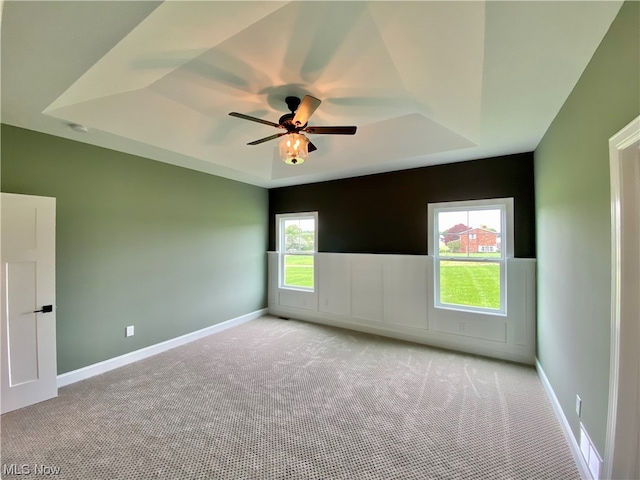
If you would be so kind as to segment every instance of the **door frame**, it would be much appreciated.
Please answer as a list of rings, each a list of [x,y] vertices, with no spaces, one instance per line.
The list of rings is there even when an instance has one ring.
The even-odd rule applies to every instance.
[[[637,455],[630,447],[637,443],[640,415],[637,411],[640,388],[640,378],[637,373],[640,362],[640,318],[637,313],[640,309],[640,298],[632,286],[639,283],[640,261],[638,257],[637,246],[640,239],[640,226],[636,225],[640,217],[640,188],[623,188],[624,184],[632,181],[633,177],[637,178],[639,166],[632,163],[640,157],[637,148],[640,141],[640,115],[609,140],[611,196],[611,340],[609,400],[603,478],[617,478],[634,469]],[[630,263],[635,265],[629,268]]]

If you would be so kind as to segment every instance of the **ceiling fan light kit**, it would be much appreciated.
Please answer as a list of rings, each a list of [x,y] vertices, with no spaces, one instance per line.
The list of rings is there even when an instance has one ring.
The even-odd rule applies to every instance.
[[[315,134],[354,135],[358,127],[353,126],[338,126],[308,127],[307,124],[309,119],[321,103],[320,99],[306,95],[302,101],[297,97],[288,96],[284,99],[291,112],[282,116],[277,124],[266,120],[235,112],[228,113],[232,116],[286,130],[286,132],[276,134],[247,143],[250,145],[257,145],[267,141],[282,137],[279,144],[280,157],[286,164],[297,165],[302,163],[308,158],[308,154],[318,149],[300,132]]]
[[[292,165],[297,165],[303,163],[308,157],[308,148],[309,140],[304,135],[296,133],[293,133],[283,136],[279,143],[280,157],[286,163]]]

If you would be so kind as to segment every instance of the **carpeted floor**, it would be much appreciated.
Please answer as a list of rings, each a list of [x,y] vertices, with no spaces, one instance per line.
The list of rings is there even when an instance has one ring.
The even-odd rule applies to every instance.
[[[59,479],[442,479],[579,479],[578,471],[534,368],[435,349],[400,341],[301,322],[267,316],[136,363],[60,389],[58,398],[1,416],[2,466],[26,464],[32,475],[15,476],[4,474],[2,478],[43,478],[33,473],[36,466],[59,468]]]

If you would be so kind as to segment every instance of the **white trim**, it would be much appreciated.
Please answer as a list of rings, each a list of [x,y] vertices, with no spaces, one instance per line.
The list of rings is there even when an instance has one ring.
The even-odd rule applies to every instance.
[[[86,379],[158,354],[171,349],[194,341],[212,334],[218,333],[231,327],[237,326],[255,319],[267,314],[268,309],[264,308],[190,333],[153,345],[116,357],[66,373],[57,376],[58,388]]]
[[[281,220],[294,219],[298,219],[302,220],[307,219],[313,219],[314,221],[315,232],[314,239],[314,253],[318,251],[318,211],[313,212],[302,212],[298,213],[276,214],[275,219],[277,232],[276,239],[276,251],[282,253],[288,253],[282,251],[281,247],[284,239],[283,231],[280,227]]]
[[[308,311],[298,308],[293,308],[274,304],[269,310],[269,314],[282,317],[296,319],[313,323],[341,328],[403,340],[433,347],[505,360],[530,365],[534,364],[534,357],[530,355],[493,348],[487,345],[488,342],[479,343],[473,338],[468,338],[466,343],[446,340],[447,335],[440,332],[434,332],[429,338],[420,329],[395,325],[385,325],[381,323],[373,324],[366,320],[360,320],[353,317],[346,321],[336,315],[319,312]]]
[[[633,443],[629,437],[635,435],[636,443],[638,432],[631,432],[634,419],[628,418],[629,408],[634,408],[631,404],[636,402],[630,398],[622,398],[617,394],[621,385],[625,385],[627,391],[634,391],[630,386],[635,382],[636,392],[639,387],[633,355],[637,361],[637,335],[634,342],[633,328],[630,323],[636,321],[630,317],[622,318],[621,311],[637,312],[637,299],[627,290],[623,295],[623,285],[634,282],[632,275],[627,271],[627,277],[622,278],[622,264],[628,262],[626,249],[634,248],[631,244],[638,241],[633,228],[624,228],[624,219],[638,214],[637,197],[628,199],[629,193],[625,196],[621,184],[626,173],[623,159],[624,151],[640,140],[640,117],[638,117],[609,139],[611,203],[611,332],[609,400],[603,473],[606,478],[611,478],[614,474],[618,475],[632,468],[635,452],[628,452]],[[621,358],[625,358],[626,369],[621,372]],[[618,409],[623,410],[622,419],[618,421]],[[632,422],[619,429],[619,422]],[[636,411],[635,426],[638,429],[638,415]],[[623,328],[626,333],[621,335]],[[615,448],[618,441],[619,447]]]
[[[428,216],[427,223],[427,251],[434,259],[433,283],[435,308],[439,309],[463,311],[503,316],[507,316],[506,259],[514,257],[514,199],[510,197],[501,198],[447,202],[429,203],[427,207]],[[506,241],[501,241],[501,257],[465,257],[449,256],[439,253],[439,235],[440,227],[438,223],[438,213],[449,211],[477,211],[498,209],[501,213],[501,226],[500,237]],[[442,303],[440,299],[440,261],[492,262],[500,265],[500,305],[498,309]],[[477,228],[469,225],[470,229],[459,234],[467,233]]]
[[[317,283],[317,270],[315,267],[315,255],[318,251],[318,211],[308,212],[277,214],[275,215],[276,233],[276,250],[278,254],[278,287],[282,289],[302,291],[314,293]],[[314,220],[314,247],[313,252],[294,252],[290,253],[285,251],[283,246],[284,242],[284,230],[282,227],[282,222],[289,219],[308,220]],[[295,286],[285,285],[284,280],[284,263],[286,255],[301,255],[312,256],[314,259],[314,287],[310,288]]]
[[[554,411],[559,422],[579,471],[581,478],[587,480],[593,480],[587,464],[581,452],[580,447],[572,431],[568,421],[564,414],[563,410],[543,369],[536,357],[536,368],[542,384],[552,405]]]

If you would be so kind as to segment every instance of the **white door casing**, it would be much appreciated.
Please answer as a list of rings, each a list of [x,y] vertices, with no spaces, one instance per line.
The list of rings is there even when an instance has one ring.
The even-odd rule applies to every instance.
[[[5,413],[57,396],[55,281],[55,198],[1,193],[1,287],[2,297],[0,411]]]
[[[610,139],[611,204],[612,272],[611,299],[612,303],[611,328],[611,355],[609,404],[603,478],[640,478],[640,358],[640,116]]]

